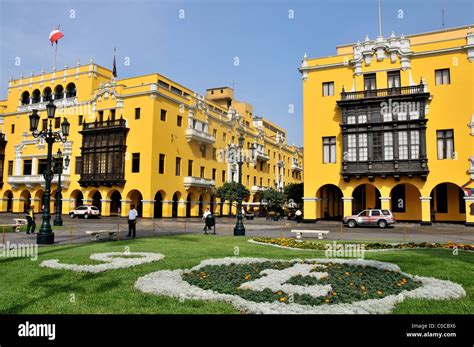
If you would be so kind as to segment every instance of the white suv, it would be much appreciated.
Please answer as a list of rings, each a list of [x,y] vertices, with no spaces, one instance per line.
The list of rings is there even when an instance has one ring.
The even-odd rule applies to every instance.
[[[99,218],[100,214],[100,210],[97,207],[89,205],[78,206],[75,210],[72,210],[69,214],[71,218],[78,217],[82,217],[86,219],[93,217]]]

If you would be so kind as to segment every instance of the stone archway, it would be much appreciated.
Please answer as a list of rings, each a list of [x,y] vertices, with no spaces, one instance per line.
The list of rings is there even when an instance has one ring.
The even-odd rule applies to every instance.
[[[430,195],[431,199],[430,203],[431,209],[431,219],[435,222],[461,222],[465,221],[465,214],[466,212],[464,198],[466,195],[464,191],[456,184],[449,182],[445,182],[437,185],[433,188]]]
[[[396,220],[405,221],[409,221],[418,222],[422,220],[421,202],[420,198],[421,194],[418,188],[412,184],[408,183],[400,183],[393,187],[390,193],[390,208],[394,215]]]
[[[118,190],[114,190],[112,194],[110,196],[110,215],[120,216],[121,212],[121,202],[122,198],[121,194]]]
[[[341,190],[338,186],[331,184],[326,184],[317,190],[316,196],[319,200],[319,213],[320,219],[329,220],[340,220],[343,216],[343,199],[342,201],[343,194]]]
[[[158,191],[155,195],[154,200],[155,200],[154,205],[154,218],[162,218],[163,216],[163,201],[164,197],[162,193],[163,192]]]
[[[172,218],[177,218],[178,216],[178,206],[181,195],[179,192],[175,192],[173,195],[172,202]]]
[[[352,211],[354,215],[366,209],[377,208],[377,209],[381,208],[381,202],[380,198],[381,196],[380,192],[377,187],[371,184],[361,184],[355,188],[352,194],[353,199],[352,204]]]

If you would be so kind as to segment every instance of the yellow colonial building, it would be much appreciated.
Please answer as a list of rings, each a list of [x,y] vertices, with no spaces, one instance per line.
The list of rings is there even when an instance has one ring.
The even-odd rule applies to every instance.
[[[303,82],[304,110],[304,146],[306,150],[305,166],[304,207],[305,220],[309,222],[324,219],[339,219],[343,216],[357,213],[366,208],[390,208],[398,220],[413,221],[429,224],[433,221],[460,222],[474,226],[474,32],[469,26],[436,31],[406,36],[379,37],[337,47],[336,55],[317,58],[304,57],[300,70]]]
[[[227,215],[231,208],[228,202],[219,201],[215,195],[216,188],[227,182],[238,180],[238,167],[235,154],[239,135],[243,134],[245,138],[244,150],[243,183],[252,193],[245,206],[250,209],[260,206],[262,191],[270,187],[281,189],[287,184],[302,182],[302,154],[299,149],[286,143],[286,131],[267,119],[255,115],[250,104],[235,100],[233,89],[227,87],[208,89],[204,97],[157,73],[116,80],[110,70],[98,65],[91,60],[88,64],[71,67],[12,79],[8,83],[7,99],[0,102],[0,166],[1,198],[0,211],[23,212],[31,203],[38,212],[42,206],[47,147],[43,140],[34,138],[29,130],[29,115],[37,108],[41,117],[40,126],[46,127],[46,104],[52,99],[57,108],[53,126],[57,132],[64,117],[71,123],[70,134],[65,143],[56,143],[53,147],[53,155],[59,147],[64,155],[70,157],[70,164],[62,176],[63,214],[82,204],[92,204],[99,207],[103,216],[120,214],[126,216],[132,202],[143,217],[180,217],[201,215],[207,206],[217,214]],[[52,212],[57,184],[57,174],[52,183]]]

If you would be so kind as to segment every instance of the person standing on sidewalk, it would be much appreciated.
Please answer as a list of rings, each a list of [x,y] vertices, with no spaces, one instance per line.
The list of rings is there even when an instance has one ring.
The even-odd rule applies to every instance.
[[[128,221],[129,231],[127,237],[131,237],[135,238],[136,236],[136,225],[138,214],[137,210],[135,209],[135,205],[132,204],[131,207],[130,211],[128,215]]]
[[[27,216],[27,234],[30,234],[30,231],[33,235],[34,234],[36,226],[35,219],[34,207],[30,206]]]

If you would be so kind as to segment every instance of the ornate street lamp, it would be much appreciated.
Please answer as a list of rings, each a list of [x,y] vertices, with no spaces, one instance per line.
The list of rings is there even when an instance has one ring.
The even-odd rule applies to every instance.
[[[245,236],[245,228],[243,223],[242,208],[243,193],[242,184],[242,166],[244,161],[243,150],[244,143],[245,139],[243,135],[244,134],[240,134],[238,141],[238,146],[237,161],[239,169],[238,178],[240,193],[237,199],[237,220],[236,225],[234,229],[234,236]],[[250,151],[252,151],[251,155],[251,159],[253,159],[255,149],[253,145]]]
[[[54,226],[63,226],[63,221],[61,216],[62,214],[62,189],[61,180],[62,172],[68,168],[70,161],[69,155],[64,158],[64,166],[63,161],[62,153],[60,149],[58,149],[55,165],[55,172],[58,176],[58,181],[56,193],[56,216],[54,222]]]
[[[49,121],[49,126],[38,132],[38,126],[40,118],[38,114],[38,110],[33,110],[33,114],[29,116],[30,124],[30,130],[34,138],[43,138],[46,142],[48,146],[47,159],[47,164],[46,169],[43,175],[45,180],[44,205],[42,216],[42,223],[37,238],[37,244],[54,244],[54,234],[51,227],[50,220],[51,216],[50,209],[51,183],[54,176],[52,165],[52,146],[57,141],[65,142],[69,133],[70,124],[65,117],[61,125],[62,132],[54,132],[52,126],[52,121],[54,118],[56,107],[51,99],[46,107],[47,109],[47,118]]]

